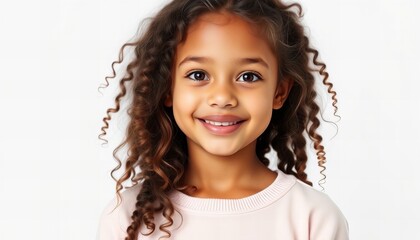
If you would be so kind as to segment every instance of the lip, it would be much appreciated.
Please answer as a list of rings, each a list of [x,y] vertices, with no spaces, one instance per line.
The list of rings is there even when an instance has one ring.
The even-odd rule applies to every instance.
[[[240,128],[240,127],[245,120],[244,119],[237,116],[231,115],[209,115],[201,118],[197,118],[199,121],[211,134],[223,136],[233,133]],[[219,126],[208,123],[204,120],[215,122],[236,122],[236,124],[227,126]]]

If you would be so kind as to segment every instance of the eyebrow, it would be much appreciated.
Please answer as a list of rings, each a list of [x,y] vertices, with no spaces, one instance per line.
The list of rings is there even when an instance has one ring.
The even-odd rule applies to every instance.
[[[193,62],[203,63],[206,62],[213,62],[213,60],[211,58],[199,56],[187,56],[179,63],[178,68],[183,64],[190,61]],[[269,68],[268,64],[261,58],[257,57],[253,58],[241,58],[237,60],[238,63],[243,64],[260,64],[267,68]]]

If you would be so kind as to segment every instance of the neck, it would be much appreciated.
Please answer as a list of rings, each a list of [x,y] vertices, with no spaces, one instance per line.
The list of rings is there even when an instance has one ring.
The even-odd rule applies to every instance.
[[[194,193],[189,192],[189,195],[204,196],[224,196],[228,193],[232,195],[248,195],[257,192],[273,182],[276,174],[263,165],[256,155],[256,143],[255,141],[233,155],[227,156],[212,155],[200,148],[189,147],[189,156],[188,165],[184,177],[184,183],[196,187]]]

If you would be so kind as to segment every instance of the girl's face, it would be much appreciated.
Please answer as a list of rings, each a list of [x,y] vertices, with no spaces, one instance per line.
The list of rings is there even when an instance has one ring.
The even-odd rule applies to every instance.
[[[171,97],[167,99],[166,106],[172,106],[175,119],[177,124],[187,137],[189,151],[203,151],[211,155],[230,156],[247,147],[255,147],[256,140],[267,127],[270,121],[273,109],[279,109],[292,85],[287,81],[278,86],[277,81],[277,61],[263,35],[259,34],[255,27],[237,16],[225,13],[210,13],[201,16],[188,29],[186,40],[177,47],[173,67],[172,92]]]

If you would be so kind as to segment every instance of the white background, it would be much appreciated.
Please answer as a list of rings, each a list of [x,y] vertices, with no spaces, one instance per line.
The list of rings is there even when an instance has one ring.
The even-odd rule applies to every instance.
[[[100,214],[103,208],[113,197],[114,183],[108,174],[115,165],[111,152],[120,142],[125,127],[123,114],[114,115],[109,135],[110,145],[102,147],[98,136],[106,108],[111,107],[118,87],[115,80],[102,96],[96,89],[111,72],[110,64],[117,58],[119,47],[134,35],[140,22],[144,17],[153,15],[166,1],[116,1],[27,0],[23,1],[0,1],[0,239],[94,239]],[[326,192],[339,206],[349,222],[351,239],[420,239],[418,225],[420,218],[418,203],[420,199],[418,168],[420,159],[418,155],[419,141],[419,85],[420,21],[418,0],[364,0],[306,0],[301,2],[305,11],[304,23],[309,27],[314,46],[320,51],[338,95],[339,115],[343,118],[338,123],[339,130],[336,137],[334,125],[325,123],[323,129],[328,163]],[[314,152],[310,152],[310,177],[315,184],[319,178]],[[324,96],[325,119],[335,121],[328,103],[328,96]]]

